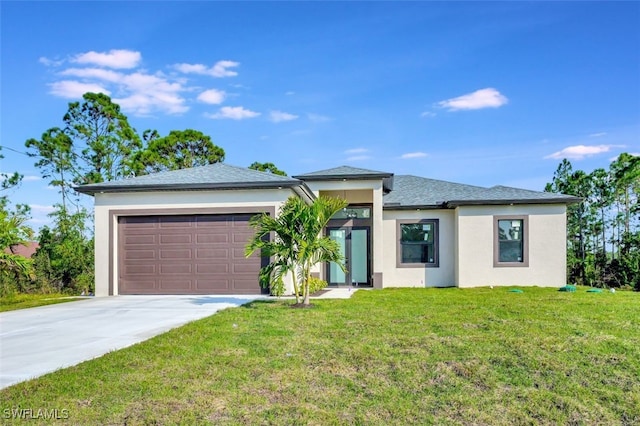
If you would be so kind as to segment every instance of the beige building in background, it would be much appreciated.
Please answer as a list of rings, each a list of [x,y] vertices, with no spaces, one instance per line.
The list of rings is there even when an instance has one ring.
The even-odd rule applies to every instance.
[[[344,198],[350,204],[330,221],[325,233],[339,243],[347,266],[347,273],[332,264],[322,265],[313,272],[332,286],[409,287],[545,286],[558,287],[566,285],[566,205],[580,200],[574,197],[499,186],[487,188],[344,166],[296,176],[288,177],[218,163],[207,166],[149,175],[118,181],[80,186],[77,191],[95,196],[95,227],[96,295],[139,294],[253,294],[262,292],[258,282],[258,272],[269,260],[256,254],[246,259],[243,248],[253,233],[247,222],[257,213],[277,214],[282,204],[291,196],[301,197],[308,202],[321,195]]]

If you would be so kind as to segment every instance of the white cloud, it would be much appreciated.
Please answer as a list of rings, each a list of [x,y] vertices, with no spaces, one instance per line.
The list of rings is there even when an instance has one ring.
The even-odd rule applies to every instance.
[[[84,81],[69,81],[70,89],[53,91],[51,93],[62,97],[80,98],[86,91],[99,91],[108,94],[112,93],[102,86],[106,83],[111,87],[113,92],[118,93],[120,97],[112,99],[117,103],[127,112],[131,112],[136,115],[148,115],[156,111],[160,111],[169,114],[178,114],[186,112],[189,108],[185,104],[185,100],[179,93],[187,89],[180,83],[168,80],[161,72],[154,75],[143,72],[134,72],[129,74],[98,68],[70,68],[60,72],[61,75],[78,77]],[[101,90],[91,90],[92,86],[101,88]],[[58,82],[51,85],[58,85],[63,82]]]
[[[111,68],[122,69],[129,69],[137,67],[141,61],[141,52],[126,50],[113,49],[108,52],[98,52],[92,51],[76,55],[71,61],[75,63],[90,64]]]
[[[67,80],[55,82],[49,85],[51,88],[50,93],[56,96],[72,99],[81,98],[86,92],[103,93],[107,95],[111,95],[111,92],[98,84]]]
[[[311,113],[307,113],[307,118],[311,121],[316,123],[327,122],[332,120],[330,117],[318,114]]]
[[[40,57],[37,61],[44,65],[49,67],[53,67],[61,65],[65,61],[61,60],[57,60],[51,59],[44,57]]]
[[[347,161],[362,161],[367,160],[372,158],[371,156],[363,155],[358,155],[356,156],[352,156],[347,158]]]
[[[293,91],[288,91],[284,93],[286,94],[284,95],[290,96],[295,94],[295,92]]]
[[[401,155],[400,158],[403,159],[409,159],[422,158],[428,156],[428,154],[423,152],[412,152],[410,153],[406,153]]]
[[[270,121],[276,123],[295,120],[299,116],[292,114],[276,110],[272,110],[271,112],[270,110]]]
[[[144,116],[151,114],[157,110],[161,110],[168,114],[181,114],[188,111],[189,107],[185,105],[185,99],[175,94],[163,92],[145,93],[138,92],[123,98],[114,98],[113,101],[121,106],[124,111],[132,111],[135,115]]]
[[[367,152],[369,152],[369,149],[363,148],[354,148],[352,149],[348,149],[343,152],[346,154],[361,154]]]
[[[174,68],[180,72],[187,74],[194,74],[207,75],[220,78],[223,77],[228,77],[237,76],[237,72],[227,68],[234,68],[240,65],[238,62],[227,60],[223,60],[219,61],[210,68],[202,64],[191,64],[183,63],[174,65]]]
[[[52,222],[51,219],[39,218],[40,219],[35,218],[31,218],[26,221],[28,223],[37,225],[42,224],[48,224]]]
[[[45,213],[47,214],[52,212],[56,209],[53,206],[49,205],[30,204],[29,206],[33,212],[38,213]]]
[[[159,71],[153,72],[137,69],[126,69],[136,67],[141,61],[141,53],[125,50],[111,50],[107,52],[89,52],[76,55],[70,60],[77,65],[60,71],[57,75],[57,81],[50,84],[50,93],[63,98],[80,99],[85,92],[98,92],[113,96],[113,101],[119,104],[125,112],[140,116],[147,116],[159,113],[171,115],[186,113],[189,109],[186,96],[191,93],[188,100],[197,100],[204,103],[216,105],[221,104],[229,95],[221,90],[213,89],[203,90],[193,85],[185,75],[166,74]],[[181,64],[175,67],[185,72],[223,77],[238,74],[228,68],[237,67],[239,63],[231,61],[219,61],[210,68],[197,64]],[[248,118],[255,114],[253,111],[233,109],[219,112],[215,117],[237,119]],[[46,64],[53,63],[48,58],[40,58],[41,62]]]
[[[179,93],[186,90],[183,85],[177,82],[171,82],[161,75],[153,75],[137,72],[132,74],[126,75],[122,78],[121,84],[128,95],[114,100],[117,103],[126,111],[131,111],[137,115],[148,115],[158,110],[170,114],[180,114],[186,112],[190,108],[185,105],[185,100]]]
[[[588,136],[592,138],[597,137],[601,137],[606,135],[608,133],[604,132],[599,132],[597,133],[588,134],[590,135]]]
[[[30,175],[27,175],[23,176],[23,181],[26,182],[33,181],[37,181],[41,180],[41,178],[40,176]]]
[[[613,148],[622,146],[619,145],[577,145],[573,146],[570,146],[544,157],[546,159],[565,159],[563,158],[579,160],[587,157],[609,152]]]
[[[200,101],[209,104],[219,104],[223,102],[226,96],[226,92],[214,89],[209,89],[199,94],[197,98]]]
[[[60,72],[61,75],[78,77],[88,79],[97,79],[102,80],[108,82],[121,82],[124,76],[124,74],[115,71],[98,68],[70,68]]]
[[[507,98],[494,88],[484,88],[468,94],[438,102],[439,107],[448,109],[450,111],[467,110],[471,110],[487,108],[496,108],[506,104],[509,100]]]
[[[205,114],[205,117],[213,119],[228,119],[239,120],[257,117],[257,116],[261,115],[260,113],[246,109],[241,106],[236,107],[224,107],[220,108],[219,112],[212,114]]]
[[[435,115],[437,114],[429,111],[424,111],[426,112],[421,113],[421,117],[428,118],[437,116]]]

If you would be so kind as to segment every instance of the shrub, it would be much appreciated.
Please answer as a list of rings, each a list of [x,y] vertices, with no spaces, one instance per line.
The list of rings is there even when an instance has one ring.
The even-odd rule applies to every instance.
[[[309,280],[309,294],[312,294],[327,287],[327,282],[316,277],[311,277]],[[300,292],[303,291],[301,287]]]

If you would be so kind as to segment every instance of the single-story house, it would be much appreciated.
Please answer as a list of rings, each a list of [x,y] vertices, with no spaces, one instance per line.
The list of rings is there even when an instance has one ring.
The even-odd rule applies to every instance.
[[[566,285],[566,206],[580,200],[571,196],[498,186],[489,188],[344,166],[289,177],[218,163],[212,165],[153,174],[116,181],[79,186],[76,190],[95,197],[95,268],[97,296],[124,294],[259,294],[258,270],[270,260],[257,254],[245,259],[244,247],[254,233],[247,223],[253,215],[264,212],[275,216],[288,197],[295,196],[309,201],[321,195],[341,197],[350,204],[330,221],[325,234],[338,241],[344,254],[348,271],[344,272],[334,264],[323,265],[314,272],[333,286],[409,287],[543,286],[560,287]]]

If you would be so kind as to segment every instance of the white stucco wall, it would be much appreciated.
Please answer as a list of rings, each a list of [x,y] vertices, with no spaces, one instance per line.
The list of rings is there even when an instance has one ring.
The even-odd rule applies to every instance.
[[[117,254],[118,243],[117,236],[117,215],[110,216],[111,211],[132,210],[145,210],[145,214],[154,215],[154,210],[175,209],[184,210],[184,214],[189,214],[189,209],[198,209],[211,208],[211,213],[217,213],[215,209],[226,208],[255,208],[262,207],[275,209],[276,213],[289,196],[295,195],[291,189],[259,190],[194,191],[137,192],[133,193],[104,193],[95,195],[95,284],[96,296],[105,296],[109,295],[110,249],[113,261],[111,275],[114,280],[113,286],[114,294],[118,294],[117,279],[118,275]],[[110,233],[113,240],[113,246],[109,247]],[[178,210],[171,214],[182,214]]]
[[[458,287],[490,286],[539,286],[560,287],[566,285],[566,205],[515,205],[513,206],[465,206],[456,208],[455,213],[457,220],[457,253],[456,276]],[[493,221],[494,215],[528,215],[529,267],[494,267],[494,248]]]
[[[454,247],[455,237],[454,210],[439,210],[384,210],[383,229],[384,246],[383,251],[384,287],[442,287],[455,286],[455,252]],[[439,219],[439,267],[406,267],[398,268],[396,263],[399,237],[396,233],[398,219],[410,219],[414,220],[425,219]]]

